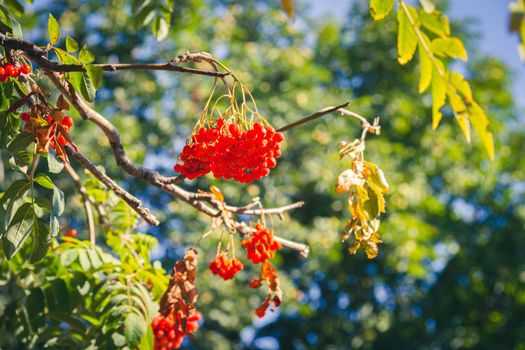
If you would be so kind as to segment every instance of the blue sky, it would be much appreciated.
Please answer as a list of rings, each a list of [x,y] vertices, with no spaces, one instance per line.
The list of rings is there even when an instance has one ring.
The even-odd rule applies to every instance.
[[[450,11],[447,12],[451,19],[458,20],[469,18],[475,20],[472,28],[480,33],[481,37],[479,41],[479,49],[483,52],[496,56],[506,63],[513,70],[514,76],[514,84],[513,89],[516,101],[521,107],[525,107],[525,62],[521,62],[518,54],[517,47],[519,40],[517,35],[508,31],[509,10],[508,9],[509,4],[514,1],[508,0],[452,0],[450,3]],[[311,15],[320,16],[328,14],[343,21],[351,5],[356,0],[305,0],[306,3],[311,5]]]

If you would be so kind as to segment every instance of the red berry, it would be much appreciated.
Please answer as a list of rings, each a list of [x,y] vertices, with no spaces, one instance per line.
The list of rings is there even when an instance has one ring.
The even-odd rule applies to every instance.
[[[23,64],[20,69],[23,74],[29,74],[31,71],[31,67],[29,65]]]
[[[65,116],[62,120],[61,124],[66,131],[70,131],[74,123],[71,117],[67,116]]]
[[[15,68],[10,64],[6,64],[4,67],[5,73],[5,75],[10,76],[15,76],[16,74]]]

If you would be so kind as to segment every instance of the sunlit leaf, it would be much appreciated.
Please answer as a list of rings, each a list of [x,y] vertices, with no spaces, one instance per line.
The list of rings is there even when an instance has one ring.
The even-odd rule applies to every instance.
[[[404,5],[398,11],[397,20],[398,18],[398,36],[397,40],[398,54],[398,60],[400,64],[406,64],[411,60],[417,47],[418,39],[414,26],[418,27],[419,23],[419,17],[416,10],[412,6],[399,2]],[[405,13],[405,8],[407,9]]]
[[[395,0],[370,0],[370,13],[373,19],[376,20],[380,20],[387,16],[390,12],[395,4]]]

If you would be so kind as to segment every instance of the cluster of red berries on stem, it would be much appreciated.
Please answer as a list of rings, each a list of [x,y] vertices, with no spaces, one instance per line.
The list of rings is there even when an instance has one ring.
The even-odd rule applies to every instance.
[[[162,315],[155,316],[152,320],[151,324],[155,338],[154,350],[169,350],[173,348],[177,349],[181,346],[185,336],[198,330],[199,326],[198,322],[202,317],[201,313],[197,312],[185,318],[181,309],[175,314],[173,310],[166,317]]]
[[[267,228],[260,224],[257,224],[255,228],[257,230],[247,239],[243,240],[241,244],[246,248],[247,252],[247,258],[255,264],[261,263],[268,259],[272,259],[275,254],[275,251],[281,249],[281,244],[273,238],[273,232]]]
[[[221,117],[213,127],[202,127],[192,135],[190,144],[185,146],[174,169],[177,172],[191,179],[205,175],[210,172],[217,178],[233,179],[242,183],[248,183],[262,178],[270,173],[270,169],[274,168],[277,164],[276,160],[280,155],[280,144],[284,139],[283,134],[274,130],[271,126],[264,126],[261,122],[249,123],[229,122]]]
[[[8,63],[6,63],[1,66],[0,67],[0,81],[1,83],[5,83],[10,77],[17,77],[21,75],[22,74],[28,74],[31,72],[31,68],[29,65],[16,63],[15,65]]]
[[[236,258],[229,259],[225,253],[221,253],[210,263],[209,268],[212,273],[219,276],[225,281],[231,279],[239,272],[244,268],[243,262]]]

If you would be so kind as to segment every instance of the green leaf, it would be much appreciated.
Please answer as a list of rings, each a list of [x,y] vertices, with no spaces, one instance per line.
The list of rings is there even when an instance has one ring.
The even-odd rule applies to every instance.
[[[127,315],[124,321],[124,333],[128,346],[132,348],[137,348],[137,347],[145,333],[146,333],[146,329],[147,325],[143,317],[139,315],[134,312]]]
[[[59,173],[63,170],[64,166],[62,162],[57,159],[53,153],[49,152],[48,155],[47,159],[48,165],[48,169],[50,173],[55,173],[55,174]]]
[[[446,82],[440,74],[436,66],[433,67],[432,82],[432,128],[435,129],[437,128],[442,118],[442,114],[440,110],[445,104],[447,92]]]
[[[31,288],[26,300],[26,305],[28,314],[31,315],[30,321],[33,328],[37,328],[45,326],[45,317],[44,313],[45,309],[45,303],[44,294],[41,288]]]
[[[98,269],[102,266],[102,262],[98,254],[95,250],[89,250],[88,253],[88,258],[89,256],[91,263],[91,267],[92,265],[94,269]]]
[[[11,141],[7,147],[7,150],[13,155],[20,151],[24,150],[34,141],[34,137],[32,134],[28,133],[21,133],[17,135],[16,135],[14,139]]]
[[[467,113],[463,112],[461,113],[454,113],[455,118],[459,125],[467,142],[471,143],[471,139],[470,124]]]
[[[87,253],[85,249],[80,249],[79,252],[79,262],[81,266],[84,271],[87,271],[91,269],[91,264]]]
[[[54,187],[53,187],[52,208],[53,213],[59,216],[63,213],[65,204],[64,201],[64,195],[62,191],[58,188],[56,186]]]
[[[417,47],[418,39],[414,26],[419,27],[419,18],[416,10],[412,6],[408,5],[401,1],[397,17],[399,26],[398,31],[398,39],[397,43],[398,49],[398,62],[403,65],[409,62],[412,58]]]
[[[155,4],[150,3],[150,4],[141,7],[139,11],[135,15],[133,21],[135,28],[140,28],[149,24],[153,19],[155,15]]]
[[[49,14],[48,23],[48,30],[49,40],[51,44],[55,44],[58,40],[60,36],[60,27],[57,21],[53,16],[52,14]]]
[[[66,267],[70,265],[78,259],[79,254],[77,249],[67,249],[60,254],[60,261],[63,266]]]
[[[370,0],[370,13],[373,19],[376,20],[380,20],[387,16],[390,12],[395,4],[395,0]]]
[[[51,237],[55,237],[58,235],[60,226],[58,219],[58,217],[52,213],[50,215],[50,235]]]
[[[455,37],[449,37],[445,38],[437,38],[432,41],[431,45],[433,53],[439,56],[445,57],[458,58],[464,61],[468,60],[467,59],[467,53],[465,49],[461,40]]]
[[[66,38],[66,51],[70,53],[73,53],[77,51],[78,49],[78,44],[76,40],[72,38],[68,35]]]
[[[45,289],[45,293],[48,304],[49,312],[55,315],[60,314],[61,318],[63,314],[68,314],[70,310],[70,305],[69,294],[67,286],[63,279],[58,278],[51,281],[49,287]]]
[[[421,24],[427,29],[437,35],[441,37],[448,37],[450,34],[450,27],[448,17],[443,15],[437,11],[430,13],[423,11],[419,12]]]
[[[21,247],[29,235],[33,226],[33,206],[29,203],[24,203],[17,211],[12,219],[6,232],[3,238],[4,251],[7,259],[11,259]]]
[[[97,89],[101,86],[103,74],[103,70],[100,67],[92,65],[87,65],[86,67],[85,65],[86,72],[93,83],[94,87]]]
[[[23,196],[23,195],[27,190],[29,187],[30,183],[28,180],[24,179],[20,179],[13,182],[4,193],[1,199],[0,200],[0,206],[2,206],[9,201],[13,201]]]
[[[111,335],[114,345],[120,348],[120,347],[124,347],[126,344],[126,337],[123,335],[119,333],[116,332]]]
[[[168,34],[169,32],[169,25],[166,20],[162,17],[161,16],[157,16],[154,21],[152,26],[152,30],[154,35],[157,39],[159,41],[163,40]]]
[[[53,190],[55,187],[54,183],[52,181],[48,175],[43,174],[39,174],[35,176],[33,181],[37,183],[41,186],[48,189]]]
[[[420,72],[419,89],[419,93],[424,93],[430,85],[432,78],[432,62],[430,56],[421,42],[419,42],[418,46],[418,50],[420,61]],[[423,38],[425,42],[427,48],[430,48],[430,42],[427,36],[423,32],[422,34]]]
[[[154,336],[153,331],[151,326],[147,326],[146,334],[143,336],[138,347],[139,349],[144,350],[153,350],[154,348]]]
[[[19,22],[13,18],[11,17],[12,26],[12,30],[13,36],[14,37],[19,39],[23,37],[23,33],[22,28]]]
[[[31,263],[34,263],[40,260],[46,255],[49,245],[50,241],[49,232],[49,228],[39,220],[35,216],[35,223],[33,226],[33,245],[30,260]]]
[[[96,89],[93,82],[90,77],[87,73],[83,73],[81,77],[80,84],[80,92],[85,100],[89,102],[93,101],[96,95]]]
[[[87,64],[91,63],[95,60],[95,56],[88,50],[86,45],[84,45],[81,49],[78,56],[79,61],[83,64]]]

